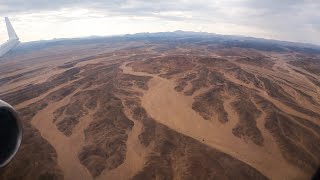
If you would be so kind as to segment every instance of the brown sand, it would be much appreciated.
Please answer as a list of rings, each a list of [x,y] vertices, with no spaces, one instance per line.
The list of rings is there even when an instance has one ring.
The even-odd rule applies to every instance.
[[[149,83],[149,90],[144,95],[142,99],[142,104],[152,118],[176,131],[193,138],[210,146],[228,154],[254,167],[268,177],[272,179],[283,179],[284,177],[287,179],[300,179],[306,176],[299,169],[292,166],[285,161],[275,152],[268,151],[266,147],[261,147],[249,142],[248,145],[244,142],[232,135],[230,127],[217,123],[219,121],[206,121],[190,107],[193,101],[192,97],[187,97],[182,94],[175,91],[174,89],[175,85],[172,81],[142,72],[134,72],[130,67],[123,65],[121,67],[125,73],[141,76],[152,76],[153,78]]]

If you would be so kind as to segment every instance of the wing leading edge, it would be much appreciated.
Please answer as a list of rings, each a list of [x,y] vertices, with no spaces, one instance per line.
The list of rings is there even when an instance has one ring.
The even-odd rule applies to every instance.
[[[9,38],[10,41],[10,39],[14,39],[18,40],[19,39],[13,27],[10,22],[9,18],[7,17],[5,17],[5,20],[8,34]]]
[[[9,38],[9,40],[0,46],[0,57],[4,56],[7,53],[15,47],[20,43],[19,39],[15,31],[14,30],[13,26],[12,26],[8,17],[5,17],[5,20],[8,34]]]

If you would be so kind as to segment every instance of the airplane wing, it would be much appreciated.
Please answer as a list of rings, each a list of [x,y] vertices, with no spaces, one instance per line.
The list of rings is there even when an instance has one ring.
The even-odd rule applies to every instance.
[[[9,38],[9,40],[12,39],[19,40],[19,39],[13,27],[10,22],[9,18],[7,17],[5,17],[5,20],[8,34]]]
[[[9,40],[0,46],[0,57],[4,56],[4,55],[10,51],[20,43],[19,39],[16,33],[13,28],[13,26],[12,26],[8,17],[5,17],[6,27],[7,25],[7,30],[9,38]]]

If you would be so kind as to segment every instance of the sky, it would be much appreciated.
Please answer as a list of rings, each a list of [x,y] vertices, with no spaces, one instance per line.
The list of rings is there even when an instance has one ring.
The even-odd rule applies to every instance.
[[[65,38],[89,36],[95,35],[102,36],[125,34],[130,34],[140,32],[159,32],[180,30],[206,32],[229,35],[239,35],[300,42],[317,44],[320,45],[320,0],[205,0],[117,0],[34,0],[0,0],[0,17],[8,16],[22,42],[58,38]],[[0,41],[4,42],[7,38],[6,30],[4,21],[0,22]]]

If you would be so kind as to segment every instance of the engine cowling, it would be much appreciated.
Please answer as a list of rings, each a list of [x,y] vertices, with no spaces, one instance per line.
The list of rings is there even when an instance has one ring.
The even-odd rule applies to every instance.
[[[19,118],[17,113],[12,106],[5,102],[0,100],[0,167],[4,167],[5,165],[9,163],[16,154],[20,146],[22,138],[22,124]]]

